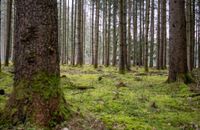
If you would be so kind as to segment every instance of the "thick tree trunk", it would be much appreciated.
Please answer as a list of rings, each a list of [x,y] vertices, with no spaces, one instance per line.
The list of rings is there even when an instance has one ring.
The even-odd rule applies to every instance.
[[[12,94],[5,109],[5,116],[8,118],[5,120],[10,121],[15,125],[19,123],[25,123],[27,120],[34,124],[45,126],[49,126],[49,123],[53,121],[58,124],[64,117],[61,108],[64,102],[59,85],[59,79],[60,75],[59,62],[58,39],[57,0],[50,0],[17,0],[15,2],[16,6],[15,28],[14,57],[14,89]]]
[[[170,0],[169,3],[170,7],[169,11],[170,19],[169,18],[170,28],[169,32],[170,34],[170,43],[169,48],[170,46],[169,55],[169,66],[170,64],[169,70],[169,74],[168,81],[170,82],[179,81],[177,80],[185,81],[186,83],[188,70],[187,65],[187,49],[186,34],[186,30],[185,11],[185,1],[183,0]]]
[[[96,17],[95,21],[96,19],[95,24],[95,54],[94,67],[97,68],[98,66],[98,52],[99,38],[99,1],[97,0],[96,3]]]
[[[6,27],[6,49],[5,62],[5,66],[8,66],[9,65],[9,61],[11,53],[11,40],[12,36],[11,38],[12,30],[11,32],[12,18],[12,2],[14,1],[10,0],[7,0],[7,13],[6,20],[7,18]]]

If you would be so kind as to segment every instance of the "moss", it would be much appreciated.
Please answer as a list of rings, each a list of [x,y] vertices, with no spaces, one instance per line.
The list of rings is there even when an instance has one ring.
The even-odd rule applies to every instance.
[[[59,107],[59,112],[53,113],[56,115],[65,115],[65,121],[71,119],[71,115],[77,111],[85,116],[89,118],[88,115],[92,115],[104,122],[108,129],[127,130],[144,130],[142,129],[150,130],[154,129],[163,130],[178,130],[182,128],[185,129],[197,129],[193,126],[200,126],[200,116],[199,112],[200,108],[200,102],[199,97],[190,98],[192,94],[187,84],[179,82],[169,84],[165,83],[167,76],[167,70],[162,70],[158,71],[154,69],[150,69],[148,74],[138,76],[143,79],[141,81],[137,81],[133,78],[139,74],[145,73],[143,68],[132,68],[133,71],[122,75],[118,74],[117,68],[113,67],[103,68],[105,67],[100,67],[101,71],[96,70],[91,66],[87,65],[82,68],[67,66],[61,66],[61,75],[67,75],[61,79],[61,88],[65,98],[69,104],[65,105],[61,104]],[[89,89],[86,91],[81,91],[78,89],[70,89],[78,86],[91,86],[95,89]],[[127,87],[117,88],[115,84],[119,82],[126,83]],[[21,128],[27,127],[24,129],[40,129],[33,125],[27,124],[28,125]],[[57,124],[56,119],[54,119],[49,122],[49,126],[54,126]],[[43,93],[40,95],[45,95],[44,101],[54,95]],[[0,84],[10,84],[11,79],[8,75],[8,79],[4,83],[0,82]],[[37,93],[41,88],[45,89],[38,84],[35,90]],[[157,107],[151,107],[154,102]],[[48,78],[42,80],[46,83]],[[1,101],[5,102],[4,96],[2,100],[0,97]],[[53,82],[57,80],[53,79],[49,82]],[[98,80],[99,77],[102,77],[101,81]],[[85,122],[80,125],[86,125],[86,122]],[[40,77],[44,77],[42,73]],[[115,98],[117,94],[119,98]],[[73,103],[73,106],[69,105]]]

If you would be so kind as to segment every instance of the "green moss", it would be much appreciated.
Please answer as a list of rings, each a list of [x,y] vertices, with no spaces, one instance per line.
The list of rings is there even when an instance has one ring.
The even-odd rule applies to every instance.
[[[104,122],[108,129],[127,130],[150,130],[154,129],[163,130],[178,130],[182,128],[184,129],[193,130],[195,125],[200,127],[200,102],[199,97],[190,98],[189,96],[193,94],[190,90],[187,84],[179,82],[168,84],[164,82],[167,80],[167,70],[162,70],[158,71],[154,69],[150,69],[148,74],[144,73],[144,68],[132,68],[133,71],[122,75],[118,74],[117,68],[111,67],[106,68],[101,66],[99,70],[87,65],[82,68],[67,66],[61,66],[61,75],[66,75],[66,77],[61,78],[61,88],[65,98],[69,104],[59,106],[59,112],[53,113],[56,115],[65,115],[65,120],[70,119],[73,112],[77,111],[85,116],[92,115]],[[42,79],[41,81],[35,83],[36,85],[32,90],[36,92],[47,89],[46,86],[52,83],[52,89],[57,82],[56,78],[51,77],[50,80],[47,76],[45,79],[45,74],[39,74],[35,80]],[[50,88],[49,92],[42,92],[40,93],[44,98],[45,100],[57,94],[49,94],[52,90]],[[78,89],[70,89],[78,86],[91,86],[95,89],[87,89],[87,91],[83,91]],[[116,84],[120,82],[123,82],[128,86],[117,89]],[[9,75],[4,83],[0,82],[0,84],[8,85],[10,81],[12,81]],[[57,124],[56,119],[49,122],[51,126],[55,126]],[[135,76],[141,77],[142,81],[135,81]],[[34,126],[28,126],[26,128],[34,129]],[[5,102],[5,98],[0,99],[1,101]],[[103,77],[99,82],[99,77]],[[41,85],[45,81],[45,86]],[[35,129],[39,130],[36,126]]]

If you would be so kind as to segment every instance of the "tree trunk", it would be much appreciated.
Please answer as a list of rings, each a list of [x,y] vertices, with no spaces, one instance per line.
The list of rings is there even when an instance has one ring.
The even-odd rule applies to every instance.
[[[117,62],[117,58],[116,60],[117,56],[117,38],[116,29],[117,23],[116,25],[117,15],[116,17],[117,13],[117,3],[119,2],[114,2],[113,5],[113,66],[116,66]]]
[[[126,51],[125,48],[126,44],[125,46],[126,42],[126,2],[124,0],[120,0],[119,8],[120,10],[120,19],[119,17],[120,25],[120,55],[119,59],[120,57],[119,72],[122,74],[126,73],[125,72],[126,67],[125,60],[125,55]]]
[[[151,34],[151,38],[150,53],[150,67],[153,67],[154,59],[154,0],[152,0],[151,3],[151,29],[150,30]]]
[[[67,35],[66,48],[66,64],[69,64],[69,42],[70,30],[69,32],[70,28],[69,30],[70,26],[69,24],[70,22],[69,20],[70,14],[69,6],[70,7],[69,3],[70,5],[69,0],[67,0],[67,31],[66,29],[67,33],[66,31]]]
[[[9,61],[11,53],[11,40],[12,36],[11,38],[12,30],[11,32],[12,18],[12,0],[7,0],[7,13],[6,20],[7,18],[6,27],[6,51],[5,62],[5,66],[8,66],[9,65]]]
[[[160,0],[158,0],[158,9],[157,16],[158,14],[157,19],[158,19],[157,24],[157,69],[160,69]]]
[[[188,69],[187,66],[187,49],[186,34],[186,30],[185,11],[185,1],[183,0],[170,0],[169,3],[170,7],[169,12],[170,17],[169,21],[170,27],[169,33],[170,35],[170,42],[169,49],[170,47],[169,54],[169,66],[170,64],[169,70],[169,74],[168,81],[171,82],[177,81],[180,80],[186,82],[187,78]]]
[[[146,25],[145,40],[145,63],[144,61],[145,65],[145,71],[148,72],[148,49],[149,51],[148,47],[149,49],[148,44],[148,39],[149,25],[149,19],[150,5],[150,0],[147,0],[146,3]]]
[[[96,2],[96,12],[95,27],[95,56],[94,67],[97,68],[98,66],[98,51],[99,37],[99,0],[94,1]]]
[[[74,47],[74,8],[75,4],[74,6],[74,0],[72,0],[71,9],[71,65],[75,65],[74,61],[75,63],[74,58],[74,51],[73,53]]]
[[[63,120],[63,105],[65,108],[64,102],[59,85],[60,75],[59,62],[58,39],[58,33],[57,0],[50,0],[19,0],[15,1],[16,7],[16,15],[15,20],[16,24],[15,28],[14,57],[14,89],[11,95],[7,105],[5,109],[5,114],[8,120],[14,125],[28,121],[34,124],[44,126],[49,126],[52,121],[58,123]]]
[[[73,65],[75,65],[76,49],[77,37],[77,12],[78,8],[77,3],[78,5],[78,0],[75,0],[75,12],[74,25],[74,30],[73,34],[74,32],[73,36],[74,34],[73,41],[74,41],[73,46],[73,51],[72,49],[73,53],[72,51],[73,55]]]
[[[159,57],[160,61],[160,68],[162,69],[166,68],[164,67],[164,63],[165,59],[164,58],[166,54],[165,50],[166,44],[166,32],[165,34],[166,30],[166,0],[162,0],[161,3],[161,34],[160,49],[160,59]]]
[[[0,73],[1,71],[1,55],[2,57],[1,52],[1,47],[2,49],[1,45],[2,41],[1,43],[1,0],[0,1]]]
[[[107,9],[108,10],[107,14],[108,12],[107,17],[108,21],[106,31],[107,29],[106,34],[106,42],[105,47],[106,45],[105,50],[106,48],[105,55],[106,55],[105,58],[105,63],[106,61],[105,65],[107,68],[110,64],[110,41],[111,37],[110,36],[111,32],[110,34],[111,30],[110,32],[111,24],[111,1],[109,0],[107,0],[107,6],[108,4]]]
[[[133,61],[133,65],[138,65],[139,61],[138,55],[139,51],[138,41],[137,38],[138,38],[137,31],[138,27],[137,29],[137,25],[138,21],[137,23],[138,17],[137,5],[138,1],[137,0],[133,0],[133,6],[134,4],[133,13],[134,11],[133,18],[133,24],[134,30],[133,28],[134,33],[133,31],[134,37],[133,36],[134,40],[134,50]]]
[[[77,47],[77,65],[82,66],[83,64],[83,57],[82,46],[83,42],[82,44],[82,39],[81,34],[82,36],[81,32],[82,34],[82,7],[81,9],[82,4],[82,0],[78,0],[78,20],[77,29],[78,37],[77,35],[78,39],[78,40],[77,44],[78,42]]]
[[[63,42],[62,49],[63,53],[62,54],[62,64],[66,64],[66,36],[67,38],[66,31],[66,23],[67,25],[66,20],[66,14],[67,16],[66,11],[66,0],[63,0],[63,31],[62,29],[63,33]]]
[[[132,43],[131,28],[131,17],[132,9],[131,11],[132,7],[132,3],[131,0],[128,0],[127,4],[128,2],[128,40],[127,55],[127,66],[126,64],[127,70],[131,70],[131,64],[132,50]]]
[[[95,59],[94,52],[95,54],[94,49],[94,7],[95,3],[96,2],[92,1],[92,32],[91,36],[92,34],[91,38],[92,52],[92,63],[93,65],[95,60],[93,59]]]

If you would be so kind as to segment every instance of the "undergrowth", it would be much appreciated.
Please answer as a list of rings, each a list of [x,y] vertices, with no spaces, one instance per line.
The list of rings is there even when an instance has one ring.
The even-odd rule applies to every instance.
[[[177,130],[181,129],[186,130],[195,130],[200,128],[200,96],[190,96],[195,94],[195,92],[190,91],[190,87],[182,83],[176,83],[168,84],[166,83],[167,77],[167,70],[159,71],[152,69],[146,74],[143,69],[134,67],[131,72],[127,73],[124,75],[118,74],[118,70],[113,67],[106,68],[101,66],[97,69],[95,69],[91,66],[84,66],[84,68],[65,66],[61,66],[61,85],[63,88],[65,97],[68,103],[72,105],[73,110],[88,118],[92,115],[97,120],[101,120],[106,127],[101,129],[118,130]],[[5,89],[7,94],[11,93],[12,87],[12,75],[7,72],[0,74],[0,89]],[[89,125],[79,124],[83,130],[99,130],[89,126],[94,126],[93,122],[88,121]],[[7,96],[0,96],[0,110],[2,110],[6,102]],[[75,129],[71,124],[77,121],[78,119],[66,124],[68,124],[68,128]]]

